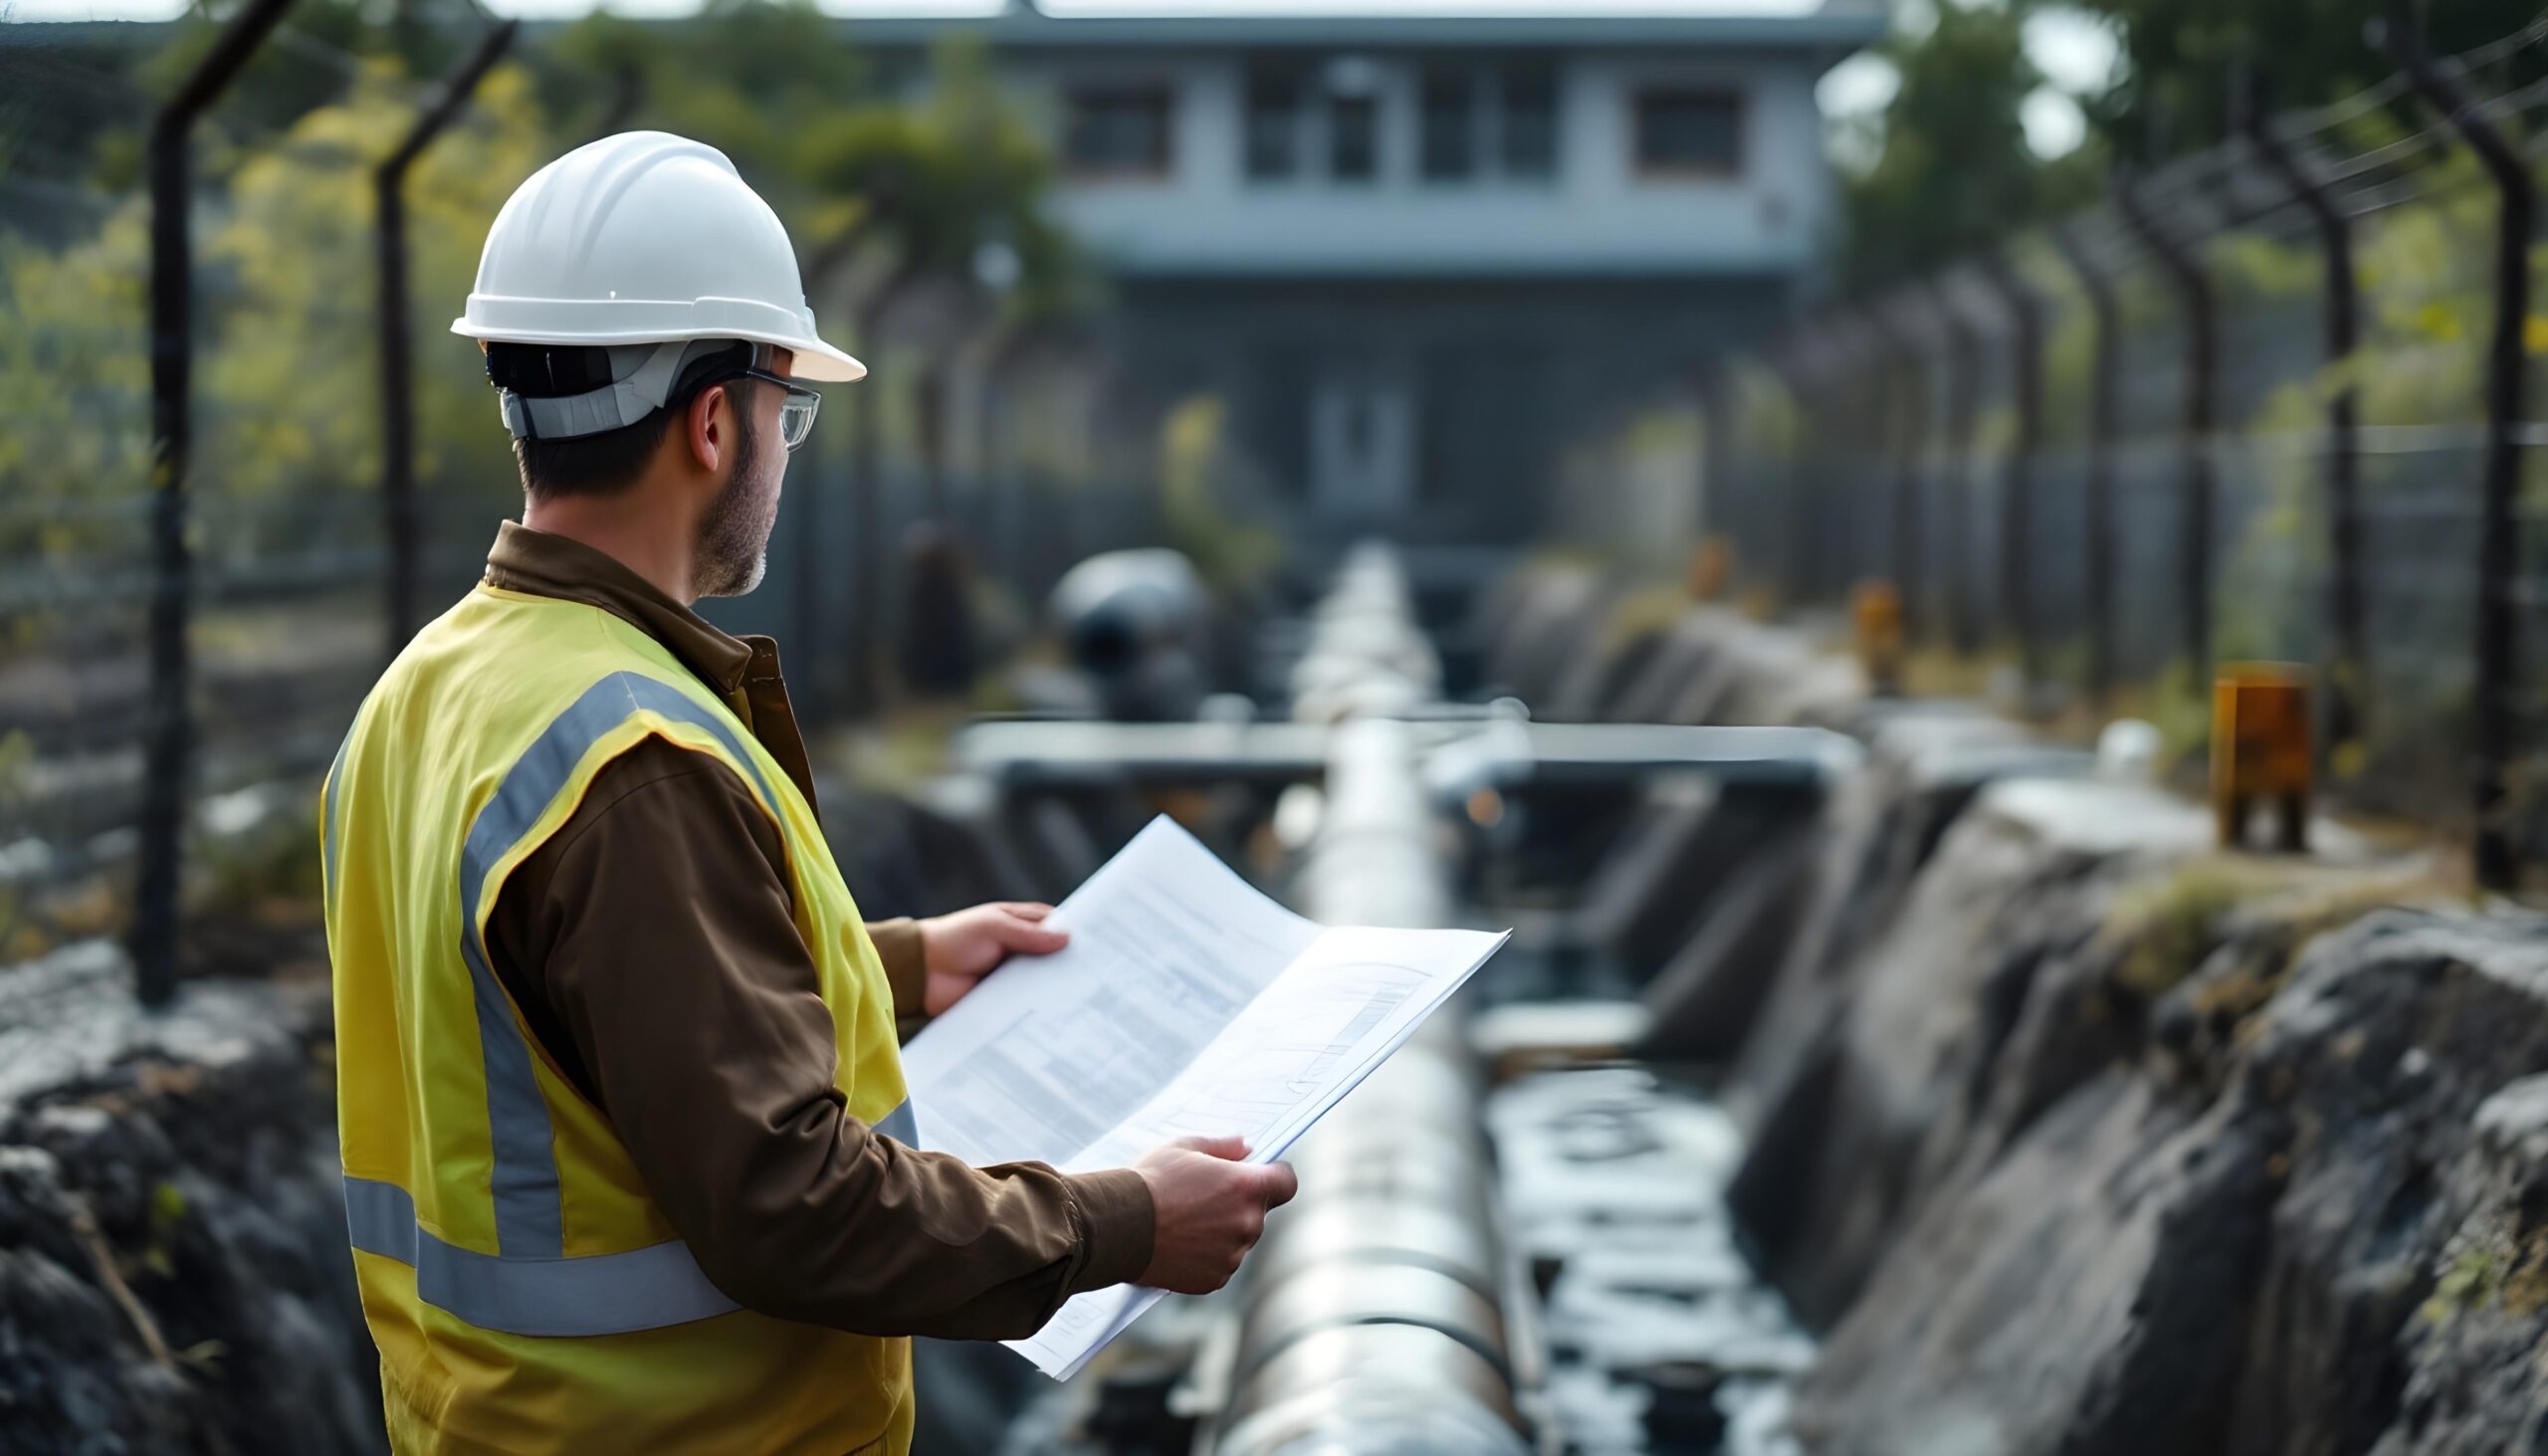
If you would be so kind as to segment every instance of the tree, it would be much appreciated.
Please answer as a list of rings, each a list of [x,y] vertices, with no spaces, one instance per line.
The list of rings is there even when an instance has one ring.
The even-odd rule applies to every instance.
[[[1925,34],[1896,33],[1878,49],[1899,75],[1896,93],[1874,124],[1879,130],[1870,165],[1844,180],[1847,229],[1842,268],[1850,284],[1864,286],[1929,269],[2019,225],[2080,201],[2103,166],[2093,152],[2046,163],[2029,149],[2020,116],[2021,104],[2045,81],[2023,52],[2024,5],[1971,6],[1940,2]]]
[[[903,272],[969,277],[982,247],[1010,248],[1019,264],[1013,306],[1036,315],[1071,310],[1087,282],[1065,234],[1050,221],[1044,209],[1054,169],[1050,151],[998,94],[979,46],[953,41],[938,50],[929,101],[918,107],[876,104],[839,113],[804,128],[794,170],[812,194],[827,200],[803,244],[818,260],[840,260],[859,249],[883,249]]]
[[[199,473],[207,491],[235,500],[319,501],[372,492],[380,476],[377,383],[372,373],[373,289],[371,164],[391,149],[413,119],[413,106],[386,68],[338,102],[305,113],[278,146],[253,153],[237,168],[220,222],[202,235],[200,269],[219,285],[207,301],[207,335],[198,375],[201,406]],[[527,74],[502,66],[483,82],[470,110],[426,151],[410,176],[411,311],[419,325],[419,481],[428,500],[477,500],[499,509],[512,499],[514,467],[475,348],[440,329],[467,297],[487,223],[517,185],[552,152]],[[327,514],[295,512],[317,529]],[[361,538],[371,533],[367,513],[354,521]]]
[[[391,62],[361,75],[340,100],[307,110],[269,146],[241,154],[197,235],[199,314],[195,485],[210,518],[238,520],[238,503],[337,501],[369,493],[380,476],[376,384],[370,371],[373,288],[371,167],[413,121],[413,104]],[[147,491],[146,198],[127,193],[88,233],[55,251],[26,236],[0,236],[0,396],[29,420],[78,421],[71,430],[0,429],[0,496],[17,503],[58,502],[63,510],[12,515],[0,536],[0,557],[33,547],[56,556],[103,549],[130,519],[95,510],[100,499]],[[550,152],[525,73],[508,66],[489,76],[470,110],[420,161],[411,180],[410,232],[416,313],[430,341],[468,293],[486,224],[512,188]],[[424,480],[437,491],[465,490],[501,506],[513,478],[508,449],[473,349],[453,339],[418,371]],[[257,513],[263,545],[300,545],[330,531],[368,536],[370,519],[360,509]]]
[[[827,294],[854,261],[873,262],[853,307],[855,347],[875,359],[886,312],[913,284],[933,278],[970,288],[985,248],[1008,249],[1019,276],[999,305],[1019,323],[1053,317],[1068,309],[1082,292],[1077,256],[1044,209],[1053,166],[1049,152],[997,93],[981,47],[953,41],[938,49],[929,99],[919,106],[877,104],[833,114],[803,127],[793,171],[817,206],[796,235],[808,256],[808,296]],[[850,491],[855,551],[848,653],[853,700],[863,708],[875,703],[884,571],[881,514],[882,394],[872,381],[851,391]],[[947,350],[941,347],[915,370],[915,435],[931,487],[930,513],[945,519]],[[801,571],[811,572],[815,535],[803,530]]]
[[[888,100],[875,86],[872,69],[842,34],[840,23],[799,0],[710,0],[697,15],[683,19],[634,21],[595,10],[562,31],[546,51],[548,123],[572,144],[598,132],[614,100],[610,88],[593,86],[594,77],[633,77],[640,104],[620,125],[657,127],[704,140],[724,151],[795,229],[812,198],[803,190],[798,162],[805,134],[847,111]]]
[[[2366,39],[2367,24],[2390,13],[2388,0],[2074,0],[2081,9],[2109,17],[2120,27],[2127,68],[2115,88],[2088,108],[2118,156],[2147,160],[2209,144],[2227,135],[2242,74],[2253,74],[2280,108],[2324,104],[2373,85],[2395,70],[2389,58]],[[2420,5],[2422,26],[2436,52],[2460,53],[2515,32],[2539,16],[2537,0],[2449,0]]]

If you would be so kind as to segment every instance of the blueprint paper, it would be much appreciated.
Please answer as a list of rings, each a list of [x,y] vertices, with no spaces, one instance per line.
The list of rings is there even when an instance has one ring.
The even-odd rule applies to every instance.
[[[1272,1161],[1382,1061],[1508,938],[1476,931],[1326,928],[1291,913],[1248,886],[1183,830],[1160,817],[1054,912],[1073,938],[1065,949],[994,973],[903,1051],[920,1145],[980,1164],[1039,1159],[1071,1173],[1128,1165],[1151,1148],[1185,1136],[1243,1136],[1252,1161]],[[1009,1344],[1053,1378],[1067,1378],[1160,1297],[1158,1291],[1124,1286],[1074,1297],[1034,1338]]]

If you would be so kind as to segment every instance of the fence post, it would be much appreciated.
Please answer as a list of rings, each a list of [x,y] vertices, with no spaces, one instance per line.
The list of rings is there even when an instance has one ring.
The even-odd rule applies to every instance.
[[[1971,526],[1971,475],[1978,447],[1978,341],[1972,323],[1960,304],[1957,285],[1949,279],[1931,283],[1927,294],[1945,342],[1945,389],[1941,492],[1948,527],[1941,544],[1940,573],[1946,584],[1949,641],[1958,654],[1971,653],[1977,642],[1966,568],[1967,533]]]
[[[2039,302],[2021,279],[2013,258],[2003,250],[1990,257],[1981,274],[2008,313],[2012,348],[2012,385],[2015,431],[2003,476],[2000,580],[2001,610],[2016,630],[2021,678],[2031,685],[2041,672],[2039,644],[2033,628],[2030,571],[2032,526],[2031,474],[2041,426],[2041,323]]]
[[[1887,394],[1876,363],[1880,352],[1861,319],[1845,314],[1835,318],[1823,336],[1829,380],[1818,433],[1833,441],[1815,485],[1815,529],[1842,537],[1846,549],[1826,552],[1825,573],[1832,601],[1846,602],[1857,579],[1888,564],[1863,560],[1861,534],[1848,515],[1859,508],[1858,493],[1870,474],[1870,462],[1881,464],[1887,426]]]
[[[145,1005],[163,1004],[174,995],[180,909],[180,882],[192,740],[188,623],[192,593],[187,471],[190,443],[191,306],[188,139],[194,121],[218,98],[290,7],[292,0],[249,0],[154,117],[146,148],[151,203],[149,327],[153,414],[152,587],[148,631],[149,688],[135,908],[130,944],[136,967],[136,994]]]
[[[883,493],[880,402],[874,381],[848,389],[852,415],[849,466],[851,520],[850,562],[851,588],[849,631],[845,635],[849,665],[846,700],[851,715],[864,720],[884,707],[887,645],[882,618],[886,609],[884,575],[895,551],[883,538]],[[881,351],[881,331],[894,305],[919,276],[920,266],[909,259],[897,262],[885,279],[854,308],[856,339],[871,360]]]
[[[1805,574],[1805,528],[1809,513],[1807,498],[1813,473],[1808,455],[1815,437],[1816,391],[1814,338],[1809,325],[1801,325],[1766,361],[1789,397],[1788,433],[1783,442],[1783,502],[1786,509],[1779,526],[1782,600],[1791,604],[1807,594]]]
[[[633,62],[622,61],[613,69],[611,98],[604,109],[590,140],[604,139],[625,129],[628,121],[644,102],[646,89],[643,74]]]
[[[421,548],[414,476],[414,393],[403,186],[410,168],[438,133],[454,120],[486,74],[508,49],[519,29],[519,20],[508,20],[491,30],[472,54],[446,79],[438,96],[374,172],[379,373],[382,394],[383,504],[388,547],[386,657],[394,658],[413,635],[418,615],[418,565]]]
[[[2519,488],[2518,423],[2525,383],[2524,335],[2529,310],[2528,258],[2535,193],[2523,154],[2494,125],[2461,86],[2437,65],[2405,4],[2395,4],[2379,39],[2425,101],[2447,120],[2480,159],[2499,193],[2493,337],[2488,357],[2486,447],[2479,528],[2472,693],[2474,871],[2480,887],[2510,890],[2517,878],[2506,778],[2511,748],[2516,612],[2515,592],[2519,558],[2515,510]]]
[[[1729,488],[1731,451],[1729,447],[1733,413],[1729,395],[1729,365],[1721,359],[1700,366],[1692,383],[1701,426],[1696,508],[1693,513],[1693,542],[1703,544],[1712,533],[1726,532],[1737,516]]]
[[[2101,703],[2110,695],[2113,677],[2113,513],[2111,497],[2112,447],[2116,420],[2120,327],[2112,282],[2077,232],[2076,223],[2064,222],[2048,231],[2054,246],[2081,282],[2091,308],[2093,329],[2083,529],[2083,587],[2089,639],[2087,686],[2093,699]]]
[[[2201,698],[2209,694],[2212,656],[2212,570],[2218,354],[2215,295],[2208,274],[2192,243],[2163,226],[2151,210],[2140,178],[2127,176],[2117,182],[2117,203],[2123,222],[2157,259],[2178,294],[2187,325],[2187,378],[2182,421],[2184,455],[2180,502],[2179,589],[2184,613],[2185,647],[2193,691]]]
[[[2330,604],[2335,641],[2334,666],[2328,682],[2329,743],[2337,748],[2356,742],[2364,731],[2369,654],[2359,491],[2358,385],[2347,371],[2327,403],[2326,459],[2331,560]],[[2260,106],[2251,106],[2242,128],[2261,160],[2309,214],[2318,233],[2323,254],[2325,354],[2329,364],[2341,366],[2357,347],[2359,304],[2349,221],[2330,196],[2327,186],[2276,131]]]
[[[1927,603],[1922,587],[1924,502],[1923,455],[1926,443],[1928,380],[1921,328],[1907,316],[1909,298],[1905,294],[1870,306],[1863,312],[1870,332],[1869,357],[1882,393],[1876,411],[1889,448],[1894,485],[1887,569],[1901,604],[1905,641],[1917,641],[1927,623]]]
[[[1010,400],[1014,374],[1038,341],[1037,331],[1031,325],[1014,327],[1001,340],[980,374],[977,450],[981,483],[981,555],[987,571],[1008,576],[1023,600],[1027,571],[1023,549],[1024,534],[1022,489],[1015,478]]]

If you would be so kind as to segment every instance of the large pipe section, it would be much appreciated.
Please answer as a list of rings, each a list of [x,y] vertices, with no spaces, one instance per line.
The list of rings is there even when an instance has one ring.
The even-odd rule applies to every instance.
[[[1508,1264],[1497,1235],[1492,1170],[1478,1115],[1483,1088],[1452,1011],[1436,1016],[1290,1153],[1302,1186],[1250,1265],[1229,1403],[1213,1448],[1215,1456],[1358,1456],[1418,1451],[1524,1456],[1532,1449],[1519,1403],[1505,1300]],[[1319,614],[1297,677],[1296,716],[1340,724],[1331,738],[1324,809],[1293,897],[1311,917],[1337,924],[1432,928],[1449,922],[1453,898],[1409,724],[1375,716],[1430,699],[1439,673],[1391,557],[1368,546],[1351,557]]]
[[[1315,609],[1308,645],[1291,675],[1295,720],[1304,723],[1339,723],[1351,718],[1407,714],[1438,697],[1442,671],[1433,644],[1415,621],[1402,568],[1386,548],[1367,543],[1349,553],[1331,590]]]

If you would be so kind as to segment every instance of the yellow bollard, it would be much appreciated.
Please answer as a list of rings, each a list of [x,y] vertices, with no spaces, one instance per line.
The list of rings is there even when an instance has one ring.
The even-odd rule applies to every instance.
[[[2292,663],[2224,664],[2214,684],[2211,778],[2219,841],[2226,848],[2243,843],[2249,810],[2260,800],[2270,800],[2278,807],[2278,848],[2295,853],[2305,851],[2314,772],[2308,670]]]
[[[1854,590],[1852,600],[1855,649],[1871,691],[1880,696],[1893,696],[1901,690],[1903,646],[1902,606],[1898,590],[1887,580],[1873,579],[1861,582]]]
[[[1687,585],[1690,598],[1700,602],[1714,602],[1725,594],[1733,575],[1733,551],[1730,543],[1722,535],[1711,535],[1706,538],[1693,554],[1688,570]]]

